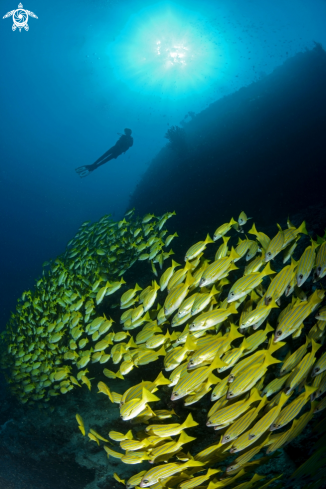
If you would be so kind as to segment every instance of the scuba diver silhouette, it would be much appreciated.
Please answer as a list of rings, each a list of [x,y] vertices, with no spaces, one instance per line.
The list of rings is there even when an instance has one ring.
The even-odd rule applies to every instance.
[[[112,147],[97,160],[91,165],[87,165],[74,169],[80,177],[85,177],[100,166],[112,159],[116,159],[120,155],[128,150],[133,144],[133,139],[130,134],[132,133],[131,129],[125,128],[124,131],[125,134],[121,136],[114,146]]]

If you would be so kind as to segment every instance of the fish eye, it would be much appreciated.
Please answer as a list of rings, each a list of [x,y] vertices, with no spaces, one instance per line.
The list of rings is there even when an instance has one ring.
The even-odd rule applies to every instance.
[[[282,334],[282,330],[281,332],[280,330],[276,332],[276,335],[279,336]]]
[[[321,270],[321,266],[319,266],[318,268],[317,266],[317,271],[320,272]]]
[[[271,256],[271,252],[268,252],[267,255],[270,256]]]
[[[303,274],[300,274],[299,277],[300,281],[303,277]]]
[[[174,393],[171,395],[176,396],[179,394],[177,392],[172,392]]]
[[[234,292],[230,292],[230,295],[234,296]]]
[[[189,363],[193,364],[195,362],[193,360],[189,360]]]
[[[143,480],[144,483],[148,483],[150,481],[146,480]]]
[[[318,368],[317,366],[315,369],[315,372],[319,372],[320,370],[319,366]]]
[[[231,437],[227,435],[227,436],[224,437],[225,440],[227,440]]]

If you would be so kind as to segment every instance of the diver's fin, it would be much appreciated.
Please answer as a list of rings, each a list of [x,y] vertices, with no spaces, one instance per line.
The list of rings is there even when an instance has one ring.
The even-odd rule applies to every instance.
[[[88,170],[86,166],[82,166],[80,167],[75,169],[76,173],[78,173],[81,178],[86,177],[88,174],[89,176],[90,171]]]

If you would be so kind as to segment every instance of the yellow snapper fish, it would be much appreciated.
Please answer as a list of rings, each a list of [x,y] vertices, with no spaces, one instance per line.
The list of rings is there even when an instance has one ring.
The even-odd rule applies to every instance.
[[[316,259],[316,267],[314,275],[314,282],[324,277],[326,273],[326,241],[324,241],[321,245],[318,251]]]
[[[85,435],[85,428],[84,423],[82,417],[78,414],[76,414],[76,418],[78,425],[78,426],[80,430],[83,435],[84,437]]]
[[[232,226],[237,224],[237,223],[232,217],[229,223],[226,223],[218,227],[215,232],[213,237],[214,241],[216,241],[222,237],[230,230]]]
[[[120,407],[120,415],[123,420],[126,421],[136,417],[145,409],[147,403],[152,402],[159,401],[159,398],[143,387],[142,391],[142,395],[141,399],[135,398],[127,402]]]
[[[323,372],[326,370],[326,351],[319,359],[316,363],[311,374],[312,377],[314,377],[318,376]]]
[[[238,222],[239,226],[242,226],[246,224],[249,219],[253,219],[251,217],[247,217],[247,216],[244,211],[242,211],[239,216],[238,218]]]
[[[265,304],[268,305],[273,298],[275,302],[278,301],[285,291],[292,278],[296,264],[296,262],[292,261],[291,265],[284,267],[272,280],[268,288],[264,297]]]
[[[221,258],[224,258],[228,253],[228,242],[230,238],[230,237],[223,236],[222,238],[223,240],[223,244],[221,244],[216,253],[214,259],[215,261]]]
[[[131,400],[135,398],[141,398],[143,386],[144,387],[153,394],[156,391],[158,386],[163,385],[168,385],[170,382],[163,375],[161,371],[158,376],[153,382],[145,381],[141,382],[141,383],[131,387],[125,391],[125,392],[122,396],[120,403],[122,405]]]
[[[150,454],[149,463],[157,463],[157,460],[164,461],[170,458],[176,453],[181,450],[183,445],[192,441],[196,439],[196,438],[188,436],[183,430],[179,437],[178,441],[174,441],[168,442],[157,447],[152,449]]]
[[[213,414],[212,416],[208,418],[206,425],[210,427],[211,426],[219,427],[221,429],[226,426],[227,426],[244,413],[249,409],[251,404],[257,401],[261,401],[262,399],[257,390],[254,388],[248,400],[239,401],[231,405],[227,405]]]
[[[219,470],[221,469],[208,469],[206,474],[196,477],[194,477],[190,479],[180,483],[179,487],[181,488],[179,489],[191,489],[196,487],[200,487],[204,483],[213,475],[221,471]]]
[[[171,436],[175,436],[181,433],[185,429],[199,425],[194,421],[191,412],[187,417],[183,424],[178,423],[162,425],[150,425],[146,427],[146,431],[151,433],[162,438],[166,438]]]
[[[158,482],[163,480],[179,472],[181,472],[187,468],[194,467],[203,466],[202,462],[197,461],[193,460],[190,460],[182,464],[175,463],[171,463],[154,467],[145,473],[140,483],[140,487],[142,488],[151,486]]]
[[[134,297],[137,291],[141,291],[143,289],[137,285],[139,284],[136,284],[135,288],[129,290],[122,295],[120,301],[121,306],[124,306],[130,302]]]
[[[265,262],[268,262],[276,257],[280,252],[283,248],[284,244],[284,233],[283,231],[279,231],[275,237],[270,241],[266,250],[265,257]]]
[[[188,292],[189,288],[193,282],[193,278],[189,271],[185,282],[175,286],[168,294],[165,300],[163,308],[164,308],[164,313],[165,317],[172,314],[176,310],[177,310],[185,298]]]
[[[189,248],[185,256],[185,261],[194,259],[196,257],[206,248],[207,244],[215,242],[209,237],[211,236],[207,235],[206,239],[204,241],[200,241]]]
[[[261,410],[265,407],[267,400],[266,396],[264,396],[257,407],[252,408],[240,417],[233,423],[229,426],[225,433],[222,437],[221,444],[226,444],[237,438],[249,428],[253,423],[258,416]]]
[[[234,380],[231,384],[228,390],[227,395],[227,399],[232,399],[246,392],[252,388],[263,376],[266,372],[269,366],[276,363],[280,363],[280,361],[271,356],[271,355],[267,349],[264,356],[263,362],[259,361],[250,365],[237,375]]]
[[[266,250],[270,242],[270,238],[265,234],[262,232],[258,232],[254,223],[252,227],[249,231],[249,234],[251,234],[255,235],[263,248],[266,252]]]
[[[305,386],[305,391],[289,404],[284,408],[282,410],[275,420],[270,424],[270,430],[273,431],[279,429],[287,424],[293,420],[309,400],[311,395],[315,392],[316,388],[311,386]]]
[[[217,260],[211,264],[206,267],[203,273],[199,282],[199,287],[202,287],[210,285],[219,280],[226,277],[231,270],[237,269],[233,262],[240,257],[233,248],[232,248],[229,256]]]
[[[249,261],[256,256],[256,255],[260,249],[257,241],[251,241],[251,243],[248,249],[246,256],[246,261]]]
[[[171,400],[174,401],[192,393],[198,386],[208,379],[209,376],[212,372],[214,370],[225,366],[225,363],[221,361],[218,355],[213,361],[211,365],[207,367],[200,367],[192,371],[188,374],[181,378],[174,388],[171,396]]]
[[[109,436],[112,440],[117,441],[130,440],[134,439],[133,438],[132,431],[130,430],[124,435],[123,433],[112,431],[109,432]]]
[[[241,316],[240,325],[241,330],[248,327],[253,326],[254,330],[258,328],[268,316],[272,309],[273,308],[279,308],[273,299],[271,300],[267,306],[263,303],[257,306],[257,308],[245,315]]]
[[[167,287],[168,293],[183,281],[189,271],[193,269],[193,267],[192,262],[188,261],[187,261],[184,268],[174,272],[169,281],[167,285]]]
[[[316,258],[316,249],[319,245],[315,242],[313,240],[311,246],[307,247],[301,257],[298,263],[296,271],[296,276],[298,288],[302,286],[309,276],[314,266]]]
[[[295,304],[293,308],[288,310],[283,316],[276,329],[274,337],[274,342],[280,341],[284,339],[291,334],[292,334],[300,327],[303,322],[310,314],[322,300],[324,293],[317,290],[310,296],[308,301],[296,304]]]
[[[270,267],[269,262],[262,272],[256,272],[243,277],[237,280],[231,288],[227,300],[228,302],[232,302],[237,300],[247,295],[248,294],[261,283],[264,277],[275,273]]]
[[[316,353],[321,346],[313,340],[311,342],[312,347],[311,352],[306,354],[302,359],[298,365],[292,370],[291,374],[287,380],[285,390],[286,393],[289,394],[295,389],[308,374],[312,367],[315,362],[315,357]]]
[[[222,308],[214,309],[210,311],[203,313],[193,320],[193,321],[189,326],[189,331],[194,332],[211,328],[221,323],[227,319],[231,314],[237,314],[238,312],[236,308],[235,304],[231,304],[228,308]]]
[[[160,285],[161,291],[164,291],[167,286],[169,282],[169,281],[173,275],[174,271],[176,267],[180,266],[178,263],[173,260],[172,261],[172,266],[167,269],[162,275],[160,279]]]

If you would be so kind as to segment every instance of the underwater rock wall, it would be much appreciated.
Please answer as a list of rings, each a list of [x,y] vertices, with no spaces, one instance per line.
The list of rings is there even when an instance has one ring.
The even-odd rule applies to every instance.
[[[319,44],[313,49],[289,59],[268,76],[219,100],[197,115],[184,127],[188,143],[188,151],[181,155],[168,146],[162,149],[154,159],[132,196],[129,204],[142,214],[150,210],[157,215],[163,213],[167,207],[177,212],[175,226],[179,233],[188,233],[190,228],[200,232],[212,222],[212,214],[221,222],[228,221],[230,215],[236,216],[240,208],[244,208],[249,216],[254,215],[257,223],[261,227],[282,217],[287,213],[296,213],[310,205],[325,203],[324,181],[326,175],[325,160],[326,100],[326,54]]]

